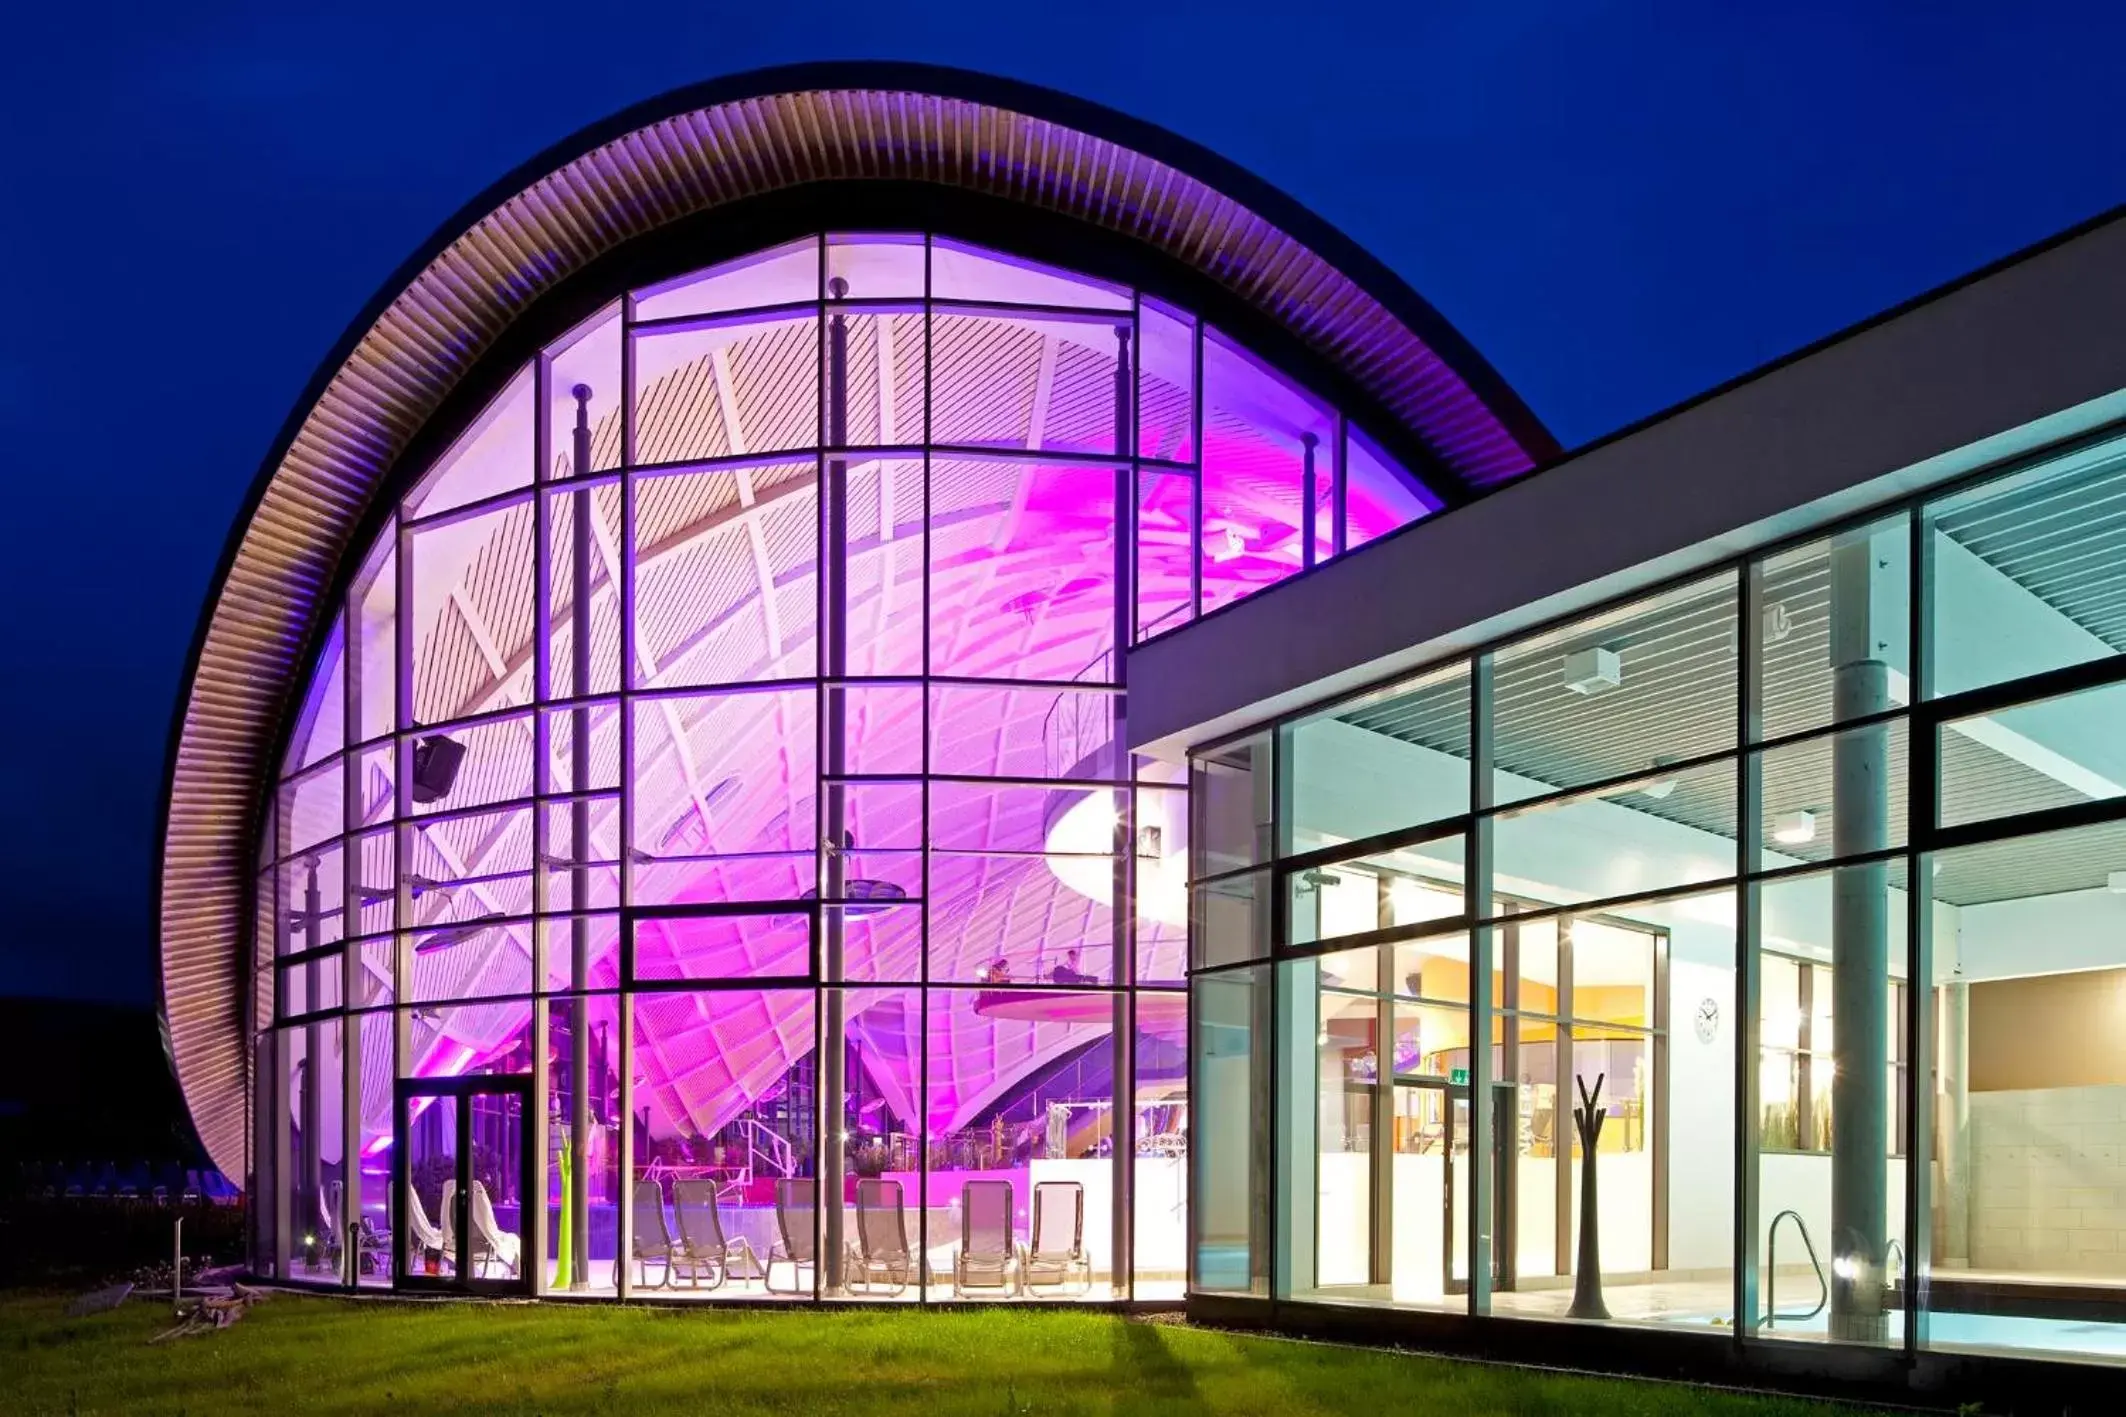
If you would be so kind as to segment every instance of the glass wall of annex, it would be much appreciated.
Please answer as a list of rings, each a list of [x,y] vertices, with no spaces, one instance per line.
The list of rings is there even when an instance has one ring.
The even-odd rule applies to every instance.
[[[397,503],[333,615],[297,716],[261,850],[255,933],[257,1264],[264,1274],[335,1285],[715,1298],[1177,1298],[1184,1289],[1187,1177],[1185,783],[1124,753],[1124,647],[1423,515],[1438,502],[1359,428],[1193,315],[1135,291],[938,237],[827,234],[626,294],[524,366]]]
[[[1191,1282],[1194,1292],[1739,1334],[1753,1344],[1834,1344],[2115,1361],[2126,1359],[2126,674],[2126,436],[2081,442],[1200,750],[1192,759],[1192,1099],[1196,1139]]]

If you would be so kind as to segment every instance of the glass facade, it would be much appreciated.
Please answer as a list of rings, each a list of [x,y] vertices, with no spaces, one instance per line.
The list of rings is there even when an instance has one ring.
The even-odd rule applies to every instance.
[[[1188,1263],[1187,783],[1126,753],[1126,647],[1372,539],[1440,505],[1363,430],[1190,313],[1133,290],[924,234],[821,235],[628,293],[541,351],[400,497],[334,613],[298,709],[259,861],[256,957],[257,1266],[268,1275],[349,1286],[756,1298],[1179,1297]],[[1240,998],[1193,1024],[1238,1070],[1204,1082],[1221,1115],[1261,1104],[1250,1072],[1269,1041]],[[1257,1238],[1248,1209],[1209,1222]]]
[[[1195,1175],[1193,1292],[1722,1333],[1756,1344],[1838,1344],[1907,1351],[2126,1360],[2126,827],[2126,438],[2071,445],[1197,750],[1192,757],[1191,976],[1198,1155],[1224,1159]]]

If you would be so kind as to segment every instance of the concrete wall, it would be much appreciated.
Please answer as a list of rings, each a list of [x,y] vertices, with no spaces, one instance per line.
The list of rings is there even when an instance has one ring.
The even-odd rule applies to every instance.
[[[1974,1176],[1971,1217],[1972,1263],[1976,1268],[2126,1278],[2126,1085],[1982,1092],[1971,1096]]]

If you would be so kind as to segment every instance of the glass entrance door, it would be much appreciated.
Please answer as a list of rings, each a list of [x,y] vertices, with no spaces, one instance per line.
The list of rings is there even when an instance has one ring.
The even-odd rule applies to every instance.
[[[1457,1107],[1444,1079],[1399,1078],[1396,1084],[1394,1255],[1394,1288],[1396,1301],[1424,1303],[1456,1292],[1457,1267],[1466,1265],[1465,1247],[1456,1240],[1459,1176],[1467,1168],[1458,1164],[1467,1128],[1466,1114]]]
[[[1447,1275],[1445,1288],[1449,1294],[1466,1294],[1468,1289],[1468,1245],[1458,1232],[1455,1220],[1466,1211],[1468,1164],[1468,1140],[1473,1128],[1467,1087],[1452,1087],[1447,1090],[1445,1111],[1448,1122],[1446,1134],[1447,1156],[1447,1184],[1445,1190]]]
[[[530,1294],[532,1270],[527,1243],[527,1205],[534,1195],[528,1134],[530,1078],[519,1076],[479,1076],[450,1079],[404,1079],[396,1085],[392,1201],[394,1282],[399,1288]]]
[[[1469,1087],[1435,1078],[1400,1078],[1396,1084],[1395,1187],[1399,1203],[1394,1217],[1395,1289],[1397,1300],[1409,1302],[1468,1292],[1468,1239],[1461,1228],[1468,1213],[1472,1123]],[[1492,1176],[1495,1288],[1512,1288],[1514,1277],[1511,1252],[1515,1227],[1513,1178],[1505,1163],[1511,1158],[1510,1138],[1495,1127]],[[1501,1108],[1508,1107],[1511,1089],[1501,1086],[1496,1093]]]

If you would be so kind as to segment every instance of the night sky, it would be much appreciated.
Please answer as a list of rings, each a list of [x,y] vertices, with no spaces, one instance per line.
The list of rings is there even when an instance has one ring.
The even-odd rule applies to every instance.
[[[849,57],[916,59],[994,71],[1101,101],[1209,146],[1293,195],[1395,268],[1482,351],[1568,447],[1590,440],[2126,200],[2126,8],[2114,4],[1436,5],[1336,3],[785,4],[398,6],[229,6],[206,0],[133,12],[86,2],[13,8],[0,47],[0,264],[7,296],[0,362],[7,554],[0,562],[0,741],[11,745],[0,852],[12,890],[0,927],[0,991],[148,1001],[153,989],[150,869],[168,728],[201,601],[244,493],[312,369],[386,275],[467,199],[530,155],[617,109],[676,86],[760,65]]]

